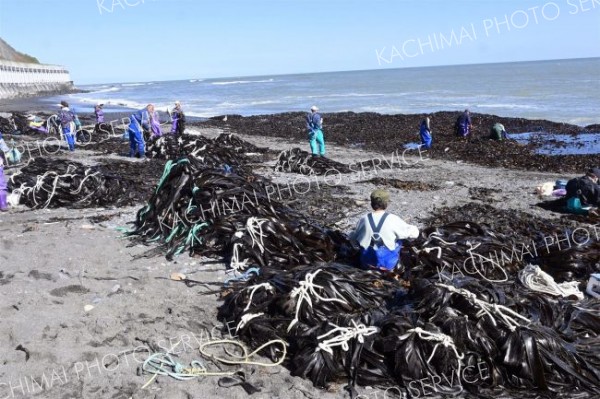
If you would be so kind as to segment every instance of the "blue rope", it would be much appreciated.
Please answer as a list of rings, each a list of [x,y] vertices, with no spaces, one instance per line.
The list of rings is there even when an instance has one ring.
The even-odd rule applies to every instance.
[[[251,268],[237,276],[227,279],[224,283],[225,286],[229,285],[230,282],[245,281],[249,280],[253,273],[257,276],[260,274],[260,269],[256,267],[252,268]]]

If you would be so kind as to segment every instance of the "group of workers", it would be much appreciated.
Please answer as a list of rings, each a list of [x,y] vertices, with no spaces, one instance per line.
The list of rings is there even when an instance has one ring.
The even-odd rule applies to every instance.
[[[317,106],[312,106],[305,119],[310,148],[313,156],[325,156],[325,146],[323,130],[323,119]],[[455,134],[460,137],[466,137],[470,135],[472,127],[472,121],[470,112],[467,108],[457,119],[454,126]],[[419,129],[419,134],[421,142],[421,147],[427,149],[431,148],[433,140],[432,134],[431,123],[432,116],[428,115],[420,122]],[[508,138],[505,128],[501,123],[495,123],[490,130],[490,138],[496,140],[503,140]]]
[[[130,117],[127,133],[130,143],[130,149],[129,156],[134,157],[138,154],[141,158],[145,158],[145,141],[151,136],[160,137],[162,134],[158,112],[156,112],[153,104],[148,104],[146,107],[133,113]],[[59,121],[61,130],[71,152],[75,150],[76,135],[77,131],[82,127],[77,114],[71,109],[66,101],[61,101],[60,110],[57,116]],[[181,107],[181,103],[176,100],[174,109],[170,111],[171,119],[171,134],[183,134],[185,122],[185,115]],[[96,128],[104,123],[104,112],[103,108],[104,104],[99,103],[94,106],[94,112],[96,123]],[[0,146],[6,146],[2,140],[0,134]],[[0,150],[5,151],[3,147]]]
[[[144,132],[147,132],[155,137],[159,137],[163,134],[160,129],[160,123],[153,104],[148,104],[146,107],[133,113],[129,118],[130,122],[128,128],[128,132],[130,144],[130,149],[129,156],[134,157],[138,156],[145,160],[145,139]],[[185,115],[182,109],[180,101],[175,101],[175,107],[170,111],[171,119],[171,133],[177,135],[182,135],[185,127]]]

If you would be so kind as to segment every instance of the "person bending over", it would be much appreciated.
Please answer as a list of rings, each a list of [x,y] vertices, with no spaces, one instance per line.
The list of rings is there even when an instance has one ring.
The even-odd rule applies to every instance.
[[[145,143],[143,135],[143,129],[150,131],[151,116],[154,112],[154,107],[152,104],[148,104],[145,108],[136,112],[130,116],[130,123],[128,129],[130,144],[130,150],[129,157],[136,157],[136,150],[141,158],[145,158]]]
[[[306,115],[306,126],[308,130],[308,134],[311,151],[313,156],[325,156],[325,146],[323,133],[322,128],[323,119],[318,112],[318,107],[312,105],[311,109],[311,113]]]
[[[387,271],[393,271],[399,263],[403,239],[418,237],[419,231],[417,227],[406,223],[396,215],[386,212],[390,198],[389,192],[382,190],[376,190],[371,193],[371,205],[373,212],[364,215],[358,222],[350,238],[358,242],[361,248],[360,259],[361,266],[366,269],[375,269]]]
[[[458,118],[455,124],[456,135],[461,137],[465,137],[469,135],[472,127],[472,121],[470,115],[470,110],[466,109]]]
[[[598,184],[600,176],[600,168],[593,168],[588,170],[585,176],[569,180],[566,185],[567,211],[576,214],[596,214],[596,212],[583,209],[584,206],[596,206],[600,205],[600,187]]]
[[[432,135],[431,131],[430,122],[431,118],[428,116],[421,121],[420,126],[420,135],[422,147],[427,148],[427,149],[431,148],[432,142]]]
[[[490,131],[490,138],[496,140],[504,140],[508,138],[507,133],[502,123],[495,123],[492,127]]]

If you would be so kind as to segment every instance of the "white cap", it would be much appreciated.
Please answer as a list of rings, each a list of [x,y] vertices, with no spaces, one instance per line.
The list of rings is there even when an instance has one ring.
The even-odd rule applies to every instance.
[[[311,108],[311,111],[315,112],[319,110],[319,108],[315,105],[314,104]]]
[[[180,105],[180,101],[175,101],[175,105]]]

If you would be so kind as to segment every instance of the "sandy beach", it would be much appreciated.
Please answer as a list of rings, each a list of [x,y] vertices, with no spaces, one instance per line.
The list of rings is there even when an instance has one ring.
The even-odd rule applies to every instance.
[[[142,364],[152,352],[172,350],[178,361],[188,366],[192,360],[201,360],[199,347],[212,339],[233,339],[236,335],[236,323],[216,320],[223,284],[229,276],[224,260],[182,254],[168,262],[164,256],[137,258],[150,248],[135,244],[123,235],[143,203],[130,206],[76,209],[61,208],[32,210],[21,204],[0,215],[0,310],[2,318],[0,325],[0,398],[249,398],[248,388],[217,376],[202,376],[185,382],[161,375],[148,384],[153,376],[142,372]],[[378,186],[369,180],[380,178],[432,185],[433,191],[388,188],[392,198],[389,210],[423,229],[426,221],[446,209],[474,204],[499,210],[521,212],[554,225],[558,231],[577,226],[590,230],[596,221],[561,215],[535,206],[541,199],[534,190],[541,183],[581,176],[584,167],[600,165],[598,155],[553,157],[535,155],[522,160],[525,149],[513,144],[482,142],[488,122],[498,118],[478,115],[481,130],[467,143],[454,141],[447,122],[452,116],[441,113],[434,116],[434,148],[427,153],[405,152],[403,166],[344,175],[340,191],[329,190],[325,208],[338,201],[353,210],[334,225],[348,233],[362,213],[369,211],[368,196]],[[327,115],[327,157],[344,164],[391,156],[400,143],[416,140],[385,124],[393,117],[362,115],[373,120],[365,124],[363,144],[354,142],[357,132],[348,130],[350,125],[360,132],[355,115]],[[295,147],[308,148],[298,114],[243,118],[229,117],[226,123],[219,118],[191,124],[186,133],[213,138],[229,132],[257,146],[271,149],[273,154]],[[348,398],[342,380],[325,390],[314,387],[309,380],[292,376],[284,366],[267,367],[255,365],[219,366],[205,358],[201,361],[214,373],[241,372],[246,382],[260,391],[253,393],[252,398]],[[107,145],[79,147],[73,155],[62,151],[45,157],[97,164],[117,159],[135,164],[141,161],[124,158],[129,143],[116,140]],[[277,183],[288,184],[298,176],[273,170],[276,155],[266,161],[253,165],[253,170]],[[356,387],[361,398],[385,397],[386,387]],[[530,130],[521,120],[500,119],[509,131]],[[171,273],[181,273],[199,283],[192,286],[170,279]],[[570,132],[572,127],[547,122],[555,131]],[[402,123],[417,125],[419,115],[407,116]],[[271,363],[266,357],[252,360]],[[17,169],[7,169],[9,178]]]

